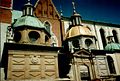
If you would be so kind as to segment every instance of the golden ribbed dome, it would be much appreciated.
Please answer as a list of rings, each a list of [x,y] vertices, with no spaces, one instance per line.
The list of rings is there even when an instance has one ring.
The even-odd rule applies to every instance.
[[[91,32],[91,30],[86,26],[75,26],[71,28],[66,34],[65,39],[77,36],[84,35],[94,36]]]

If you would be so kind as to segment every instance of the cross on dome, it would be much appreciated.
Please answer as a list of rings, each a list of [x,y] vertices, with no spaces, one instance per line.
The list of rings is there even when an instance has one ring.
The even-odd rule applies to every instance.
[[[73,10],[73,14],[77,13],[76,12],[75,4],[74,0],[72,2]]]

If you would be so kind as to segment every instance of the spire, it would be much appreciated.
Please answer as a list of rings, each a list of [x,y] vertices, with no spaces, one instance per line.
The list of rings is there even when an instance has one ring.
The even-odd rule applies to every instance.
[[[76,14],[75,4],[74,0],[72,2],[73,10],[73,14]]]
[[[24,5],[23,10],[23,16],[30,15],[28,16],[33,16],[33,9],[34,9],[33,5],[32,5],[30,0],[27,0],[27,4]]]
[[[30,0],[28,0],[28,3],[30,3]]]
[[[62,6],[60,4],[60,15],[63,16]]]
[[[62,7],[61,0],[60,1],[60,15],[62,18],[63,14]]]
[[[72,27],[73,26],[81,25],[81,18],[80,14],[77,14],[75,6],[75,2],[76,1],[72,0],[73,12],[73,16],[71,16]]]

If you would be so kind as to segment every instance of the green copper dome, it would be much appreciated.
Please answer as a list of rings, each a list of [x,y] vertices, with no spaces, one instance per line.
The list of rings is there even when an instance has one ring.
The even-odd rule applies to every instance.
[[[17,21],[13,24],[13,28],[14,27],[27,26],[41,28],[45,28],[46,30],[46,28],[41,21],[37,18],[33,16],[23,16],[17,19]]]
[[[120,44],[116,43],[112,43],[114,42],[107,44],[107,47],[106,45],[105,50],[110,51],[120,50]]]
[[[43,23],[35,16],[33,10],[34,12],[34,8],[30,2],[30,0],[27,2],[28,3],[24,5],[23,10],[23,15],[19,18],[13,23],[13,28],[15,29],[19,28],[17,29],[21,28],[21,29],[26,27],[27,28],[31,28],[34,29],[32,28],[40,29],[44,30],[49,36],[51,36],[49,32],[47,30]]]
[[[17,19],[13,25],[14,28],[27,26],[30,27],[40,28],[44,28],[46,31],[46,28],[43,24],[38,18],[34,16],[34,12],[32,11],[34,11],[34,7],[33,6],[30,2],[29,0],[27,3],[27,4],[24,5],[23,10],[23,15],[19,18]]]

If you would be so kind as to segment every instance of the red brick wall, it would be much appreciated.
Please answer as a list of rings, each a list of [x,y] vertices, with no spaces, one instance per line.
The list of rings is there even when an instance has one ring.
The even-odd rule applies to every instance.
[[[11,23],[12,19],[12,14],[10,9],[0,8],[0,22],[5,23]]]
[[[61,46],[61,36],[60,27],[60,23],[58,19],[50,19],[46,17],[47,18],[43,17],[39,17],[39,18],[42,22],[47,21],[49,21],[52,26],[52,30],[53,32],[56,36],[58,40],[59,46]]]
[[[11,1],[13,0],[0,0],[0,6],[10,8],[11,6]]]
[[[40,0],[37,4],[35,10],[35,14],[42,22],[47,21],[49,21],[52,26],[52,30],[55,35],[56,35],[58,40],[59,45],[60,47],[62,43],[61,40],[61,36],[60,23],[59,18],[60,20],[59,14],[58,14],[56,9],[55,8],[54,4],[52,4],[50,0]],[[63,28],[62,28],[62,30],[65,30]],[[65,31],[63,31],[61,31],[63,32]]]

